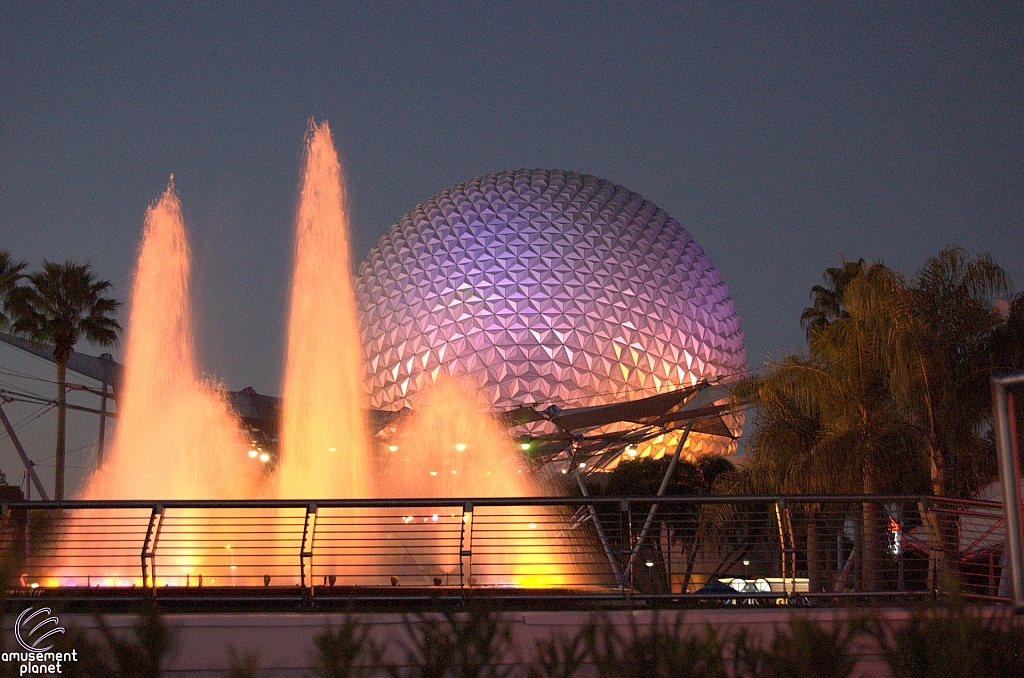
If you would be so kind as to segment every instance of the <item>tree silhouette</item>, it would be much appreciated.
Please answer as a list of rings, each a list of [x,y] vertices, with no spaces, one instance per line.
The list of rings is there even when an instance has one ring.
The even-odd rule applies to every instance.
[[[89,264],[79,265],[69,260],[59,263],[44,260],[42,270],[27,275],[28,285],[17,288],[11,307],[14,330],[39,342],[53,344],[57,373],[57,434],[54,499],[64,499],[66,423],[66,368],[75,345],[81,337],[101,346],[115,345],[121,326],[113,317],[121,303],[106,295],[111,286],[109,282],[95,279]]]

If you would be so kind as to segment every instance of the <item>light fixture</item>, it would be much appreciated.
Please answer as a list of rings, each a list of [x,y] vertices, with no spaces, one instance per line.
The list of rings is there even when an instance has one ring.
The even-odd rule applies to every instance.
[[[398,450],[399,449],[397,445],[390,445],[387,449],[391,452],[397,452]]]
[[[259,457],[260,461],[265,463],[269,461],[270,460],[270,456],[268,453],[264,452],[259,455]]]
[[[437,472],[435,471],[430,471],[429,473],[430,475],[435,477],[437,476]]]
[[[637,456],[638,452],[635,446],[630,445],[626,447],[626,452],[631,458],[635,458]]]
[[[524,442],[520,444],[520,448],[525,451],[529,450],[531,448],[531,444],[528,442]]]
[[[582,469],[582,468],[586,468],[586,463],[584,462],[580,462],[578,466]]]
[[[463,443],[459,443],[455,445],[455,449],[460,452],[465,451],[465,450],[467,446]]]
[[[250,449],[248,452],[248,456],[251,458],[255,458],[258,456],[259,452],[255,449]]]
[[[645,562],[645,565],[650,568],[654,566],[654,562],[649,560]]]

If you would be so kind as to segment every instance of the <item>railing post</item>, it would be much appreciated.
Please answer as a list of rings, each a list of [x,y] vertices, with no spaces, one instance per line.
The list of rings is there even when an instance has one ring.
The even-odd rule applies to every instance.
[[[152,509],[141,553],[141,563],[143,587],[148,589],[152,598],[156,595],[156,566],[155,555],[161,529],[164,509],[163,504],[157,504]],[[149,561],[148,576],[147,575],[147,560]]]
[[[312,562],[317,512],[317,507],[316,503],[310,503],[306,510],[300,555],[300,582],[304,599],[309,600],[314,596],[315,590],[314,578],[312,570]],[[306,585],[306,573],[307,561],[309,570],[309,586]]]
[[[470,502],[466,502],[463,507],[460,532],[460,591],[467,587],[472,587],[472,547],[473,525],[473,504]]]

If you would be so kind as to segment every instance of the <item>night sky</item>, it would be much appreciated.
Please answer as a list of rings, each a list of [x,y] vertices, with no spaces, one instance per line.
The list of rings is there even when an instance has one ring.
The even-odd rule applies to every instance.
[[[229,387],[279,393],[294,214],[308,118],[329,120],[349,178],[355,254],[360,260],[388,226],[426,197],[472,177],[509,168],[558,168],[594,174],[643,194],[682,223],[705,249],[731,290],[742,320],[752,367],[801,343],[798,316],[823,270],[845,258],[880,259],[910,274],[948,242],[991,253],[1024,288],[1024,172],[1024,17],[1021,3],[755,4],[704,11],[679,6],[494,4],[366,9],[293,3],[46,4],[1,2],[0,7],[0,246],[36,267],[43,258],[88,261],[126,300],[146,206],[161,194],[172,172],[189,219],[195,262],[195,303],[203,368]],[[13,363],[12,349],[1,348],[0,365]]]

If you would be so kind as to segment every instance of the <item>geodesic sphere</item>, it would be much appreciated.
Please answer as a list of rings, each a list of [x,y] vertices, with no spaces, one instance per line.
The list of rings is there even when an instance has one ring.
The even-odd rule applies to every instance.
[[[444,374],[471,378],[498,410],[533,403],[569,407],[596,405],[670,391],[703,379],[737,374],[745,368],[746,355],[740,322],[725,284],[699,245],[677,221],[639,194],[592,176],[558,170],[516,170],[479,177],[445,190],[414,208],[386,232],[359,267],[356,291],[362,326],[371,407],[391,410],[410,405],[410,398]]]

